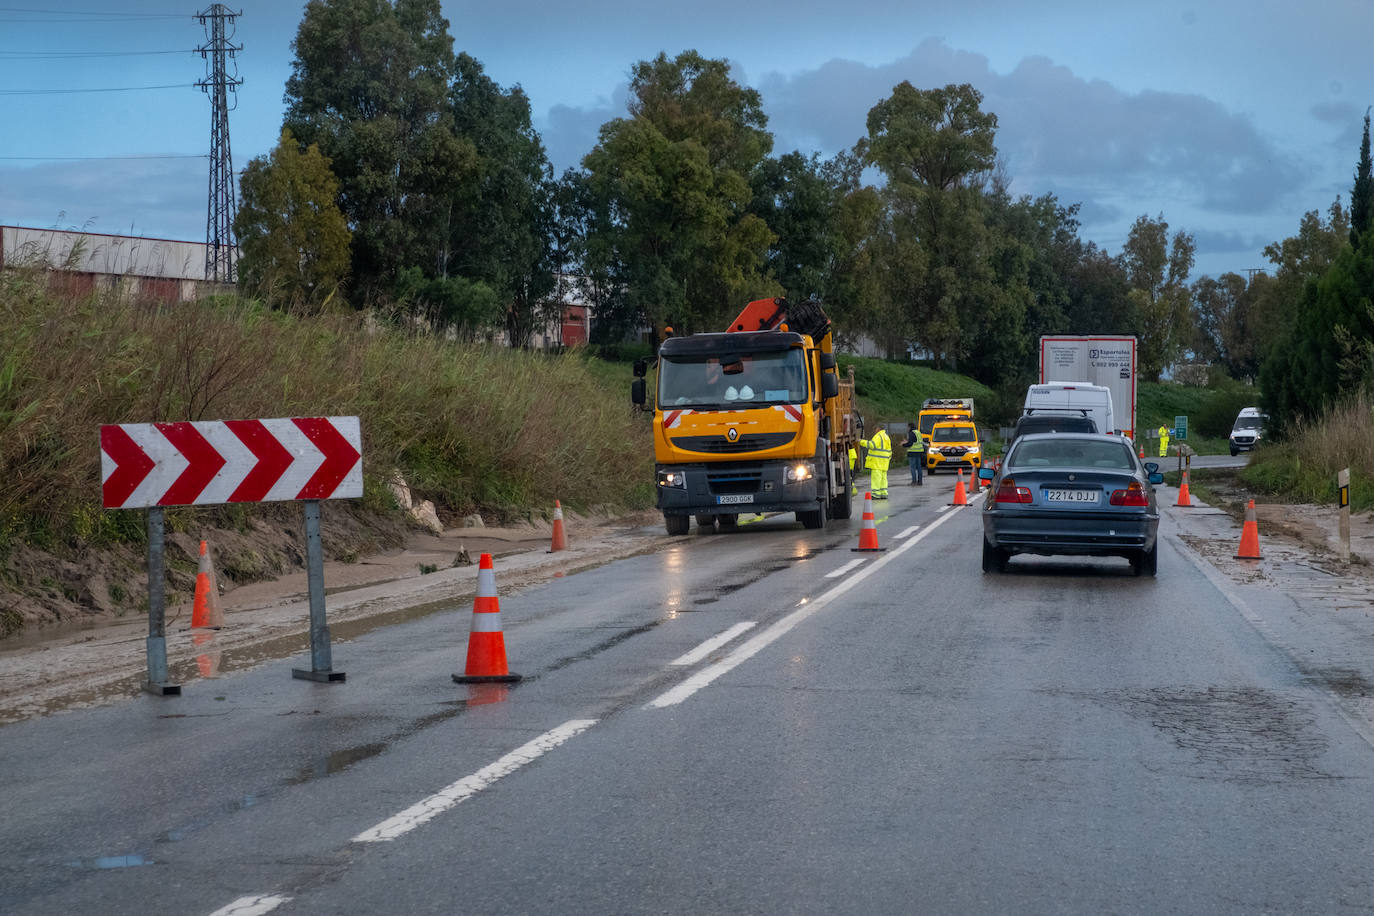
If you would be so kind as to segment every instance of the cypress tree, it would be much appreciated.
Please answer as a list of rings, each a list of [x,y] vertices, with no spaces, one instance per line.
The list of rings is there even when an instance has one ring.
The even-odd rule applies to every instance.
[[[1352,192],[1350,237],[1352,246],[1358,247],[1360,235],[1371,226],[1371,219],[1374,215],[1374,178],[1372,174],[1370,136],[1370,115],[1368,109],[1364,118],[1363,139]]]

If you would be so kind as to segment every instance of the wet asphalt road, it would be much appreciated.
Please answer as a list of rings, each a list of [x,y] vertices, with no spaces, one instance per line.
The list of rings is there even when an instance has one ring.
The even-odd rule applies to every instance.
[[[0,823],[0,913],[321,913],[777,913],[1234,913],[1374,911],[1370,725],[1350,719],[1250,617],[1279,609],[1279,596],[1246,595],[1248,618],[1192,559],[1166,519],[1158,580],[1133,578],[1124,560],[1016,558],[1005,576],[980,574],[978,506],[948,510],[948,477],[879,503],[881,554],[855,554],[860,519],[811,533],[780,516],[725,534],[695,534],[664,549],[500,599],[511,668],[528,676],[516,688],[458,686],[471,607],[460,607],[333,646],[347,683],[323,686],[290,679],[292,660],[189,685],[180,699],[149,698],[0,728],[5,816]],[[710,637],[754,624],[699,660],[673,664]],[[424,800],[432,819],[406,811]]]

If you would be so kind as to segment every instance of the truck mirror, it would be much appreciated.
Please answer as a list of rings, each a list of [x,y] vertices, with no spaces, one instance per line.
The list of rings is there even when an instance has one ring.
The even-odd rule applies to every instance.
[[[827,370],[834,369],[838,363],[833,353],[826,353],[822,352],[819,357],[821,370]]]
[[[642,358],[636,358],[633,364],[633,373],[634,377],[642,379],[647,375],[647,361]]]
[[[631,400],[633,404],[642,407],[646,404],[646,380],[642,377],[633,379],[631,387]]]
[[[836,398],[839,394],[839,383],[837,377],[832,373],[824,373],[821,378],[822,380],[821,388],[822,397],[826,399]]]

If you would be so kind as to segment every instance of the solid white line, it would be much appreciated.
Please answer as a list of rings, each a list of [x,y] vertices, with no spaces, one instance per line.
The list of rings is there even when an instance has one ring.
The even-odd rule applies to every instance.
[[[277,895],[244,896],[209,915],[212,916],[261,916],[271,911],[283,903],[288,902],[291,898]]]
[[[512,751],[491,764],[426,798],[407,809],[354,837],[353,842],[390,841],[417,827],[474,795],[478,792],[594,725],[597,719],[571,720]]]
[[[776,641],[806,619],[820,611],[836,598],[859,584],[918,543],[945,522],[958,516],[950,514],[939,518],[923,531],[852,576],[841,581],[809,603],[778,621],[767,629],[738,647],[726,657],[702,669],[648,703],[645,708],[663,708],[680,703]]]
[[[909,536],[919,529],[919,525],[911,526],[894,536],[894,540],[898,540],[903,539]]]
[[[837,578],[843,575],[866,562],[866,558],[856,558],[835,570],[825,574],[824,578]]]
[[[757,625],[752,621],[742,621],[719,634],[707,640],[670,663],[673,666],[686,666],[694,664],[737,636]]]

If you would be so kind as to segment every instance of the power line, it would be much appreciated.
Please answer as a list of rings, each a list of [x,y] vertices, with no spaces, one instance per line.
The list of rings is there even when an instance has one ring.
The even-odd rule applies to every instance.
[[[149,154],[147,155],[115,156],[0,156],[0,161],[91,161],[114,160],[140,160],[147,159],[151,160],[170,159],[205,159],[210,158],[205,154]]]
[[[0,50],[0,59],[23,60],[59,60],[116,57],[143,56],[194,53],[195,49],[179,49],[175,50],[143,51],[104,51],[82,50],[24,51],[8,51]]]
[[[127,87],[111,87],[67,89],[38,89],[0,90],[0,95],[14,96],[25,95],[69,94],[156,90],[175,88],[195,88],[198,84],[166,84],[162,85]]]

